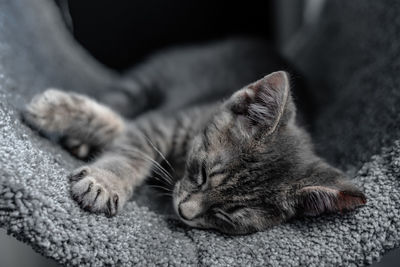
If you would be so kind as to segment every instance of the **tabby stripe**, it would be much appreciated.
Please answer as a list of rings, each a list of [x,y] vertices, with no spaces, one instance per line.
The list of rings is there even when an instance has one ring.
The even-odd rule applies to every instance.
[[[210,142],[209,138],[207,134],[208,130],[208,127],[205,127],[203,131],[203,137],[205,137],[201,140],[203,140],[203,146],[205,150],[205,152],[208,152],[208,147],[209,149]]]
[[[213,171],[210,173],[208,175],[209,178],[213,177],[213,176],[225,174],[227,170],[225,169],[218,169],[220,170]]]
[[[161,137],[159,138],[164,138],[165,136],[165,134],[158,126],[154,121],[155,120],[151,120],[149,123],[150,129],[156,134],[154,135]]]

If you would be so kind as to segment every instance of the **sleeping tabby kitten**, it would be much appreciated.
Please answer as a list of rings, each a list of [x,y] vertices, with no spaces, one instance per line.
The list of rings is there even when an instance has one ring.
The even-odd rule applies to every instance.
[[[86,158],[92,149],[101,149],[101,154],[95,160],[71,173],[71,190],[73,196],[83,209],[113,216],[119,212],[132,195],[134,188],[140,185],[155,171],[173,184],[173,206],[180,220],[193,227],[214,229],[231,234],[243,234],[265,229],[294,217],[308,215],[313,216],[328,212],[340,212],[352,209],[367,202],[364,194],[347,180],[342,173],[314,154],[309,136],[296,122],[296,109],[293,101],[287,72],[279,71],[269,75],[240,89],[223,102],[181,109],[177,112],[150,112],[132,121],[124,119],[109,108],[83,95],[50,89],[35,97],[28,106],[25,116],[29,123],[46,132],[63,133],[65,146],[79,158]],[[175,176],[170,178],[159,164],[172,161]]]

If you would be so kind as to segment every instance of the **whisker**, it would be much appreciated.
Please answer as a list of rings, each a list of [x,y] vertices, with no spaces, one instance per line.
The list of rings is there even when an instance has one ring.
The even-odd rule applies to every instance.
[[[151,165],[155,167],[165,175],[163,178],[168,179],[168,181],[172,184],[174,179],[173,178],[169,172],[162,167],[158,162],[153,159],[147,154],[146,153],[135,148],[120,148],[123,150],[127,152],[135,152],[140,154],[144,157],[141,159],[145,159],[154,164],[153,165]],[[136,156],[135,154],[134,156]]]
[[[152,171],[153,171],[160,175],[160,177],[161,177],[170,184],[174,184],[172,178],[169,177],[159,166],[155,165],[152,166]]]
[[[161,177],[157,176],[151,176],[151,179],[156,179],[156,180],[161,182],[164,183],[169,186],[173,186],[175,184],[170,183],[169,180],[166,179],[160,176]],[[161,175],[161,174],[155,171],[154,171],[156,174]]]
[[[150,144],[154,149],[163,159],[174,173],[175,173],[175,170],[170,163],[162,153],[159,149],[156,148],[156,147],[148,136],[144,134],[145,137]]]
[[[217,211],[216,215],[218,214],[221,216],[216,216],[220,219],[234,227],[235,227],[235,223],[234,222],[227,213],[226,213],[222,210],[220,209],[215,210]]]
[[[160,169],[155,166],[152,166],[151,171],[152,169],[152,173],[153,172],[159,176],[151,176],[162,182],[167,183],[167,184],[173,186],[174,184],[172,180],[171,182],[171,179],[165,176],[165,175]]]
[[[155,185],[148,185],[152,188],[162,189],[170,192],[174,192],[173,191],[172,189],[161,186]]]
[[[253,257],[256,257],[256,255],[252,248],[248,245],[243,243],[240,241],[238,240],[240,239],[234,239],[242,246],[248,248]]]
[[[173,179],[173,178],[169,172],[164,168],[156,161],[153,159],[147,154],[139,150],[136,151],[140,153],[141,153],[151,162],[161,170],[159,171],[161,171],[167,175],[172,181]]]

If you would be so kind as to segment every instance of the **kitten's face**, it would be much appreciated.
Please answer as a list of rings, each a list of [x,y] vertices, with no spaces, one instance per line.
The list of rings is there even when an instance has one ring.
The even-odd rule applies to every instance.
[[[257,147],[247,140],[240,140],[238,136],[232,136],[235,129],[229,126],[233,118],[227,114],[219,114],[214,117],[225,117],[226,122],[215,123],[215,121],[207,125],[202,133],[196,136],[192,142],[192,146],[187,159],[185,175],[176,185],[175,190],[176,197],[174,198],[176,210],[180,218],[188,225],[201,228],[212,228],[228,233],[245,233],[263,229],[264,225],[270,225],[280,221],[280,214],[270,214],[275,208],[268,203],[266,198],[268,183],[260,176],[264,172],[260,169],[264,164],[258,154],[266,148]]]
[[[313,215],[338,209],[349,209],[365,201],[363,194],[341,179],[341,173],[325,164],[312,153],[306,134],[294,124],[295,110],[290,98],[289,85],[286,73],[278,72],[269,75],[234,94],[210,120],[193,140],[187,158],[185,175],[175,186],[173,199],[175,209],[181,220],[187,224],[194,227],[215,229],[225,233],[236,234],[243,234],[261,230],[280,223],[298,214],[308,214]],[[340,202],[339,195],[343,186],[349,193]],[[315,195],[321,196],[317,204]],[[326,186],[327,178],[331,183]]]

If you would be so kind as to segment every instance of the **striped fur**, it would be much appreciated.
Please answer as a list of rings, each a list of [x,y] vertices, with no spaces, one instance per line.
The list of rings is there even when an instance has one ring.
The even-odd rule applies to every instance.
[[[83,152],[97,150],[103,151],[96,159],[71,174],[71,190],[73,196],[83,208],[93,212],[100,212],[111,216],[118,213],[133,193],[133,189],[155,174],[173,191],[173,205],[179,218],[188,225],[200,228],[210,228],[232,234],[242,234],[262,230],[285,221],[295,216],[308,215],[318,215],[325,212],[336,212],[354,208],[365,203],[365,195],[347,181],[340,171],[330,166],[314,154],[309,136],[295,121],[296,110],[291,97],[289,81],[286,72],[275,72],[239,90],[224,102],[194,107],[169,114],[155,111],[131,121],[124,120],[108,108],[84,96],[53,90],[49,90],[33,99],[27,109],[26,118],[30,124],[46,131],[58,132],[70,143],[79,144],[78,156],[88,156]],[[169,165],[172,173],[164,169],[164,165]],[[69,150],[74,151],[71,144]]]

